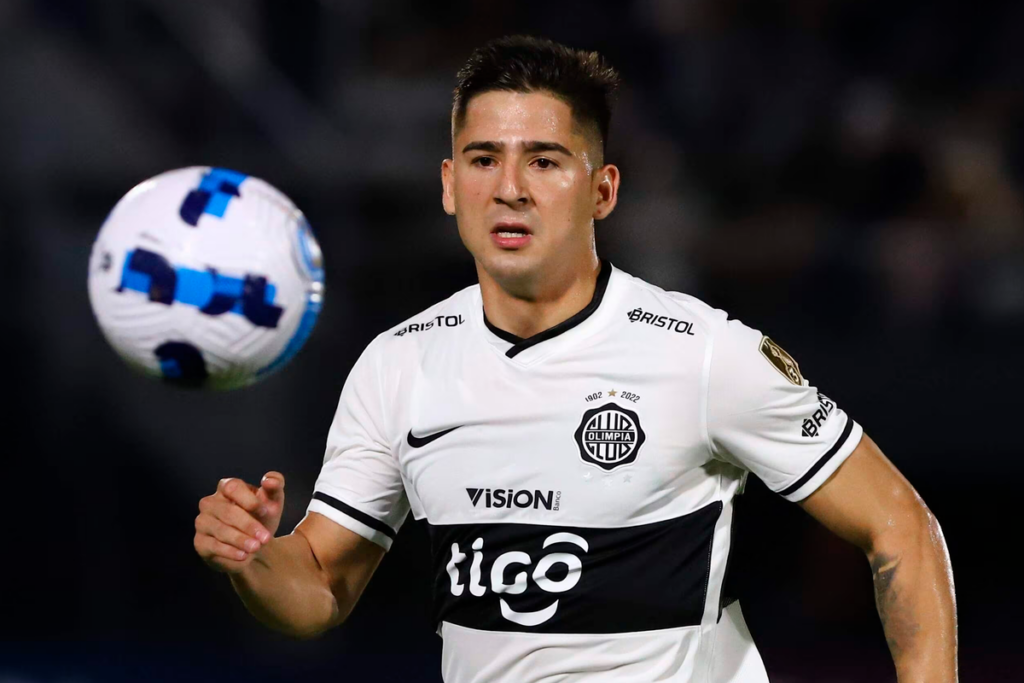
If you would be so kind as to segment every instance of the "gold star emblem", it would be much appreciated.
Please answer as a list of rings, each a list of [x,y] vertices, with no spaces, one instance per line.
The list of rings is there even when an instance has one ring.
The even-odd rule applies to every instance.
[[[616,396],[616,390],[610,390],[608,393],[609,396],[614,397]]]

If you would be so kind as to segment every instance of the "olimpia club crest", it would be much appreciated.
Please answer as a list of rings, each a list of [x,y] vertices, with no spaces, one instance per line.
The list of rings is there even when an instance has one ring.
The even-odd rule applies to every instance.
[[[640,448],[646,439],[636,412],[620,407],[612,402],[603,406],[586,411],[574,435],[583,461],[608,471],[633,463],[637,458]]]

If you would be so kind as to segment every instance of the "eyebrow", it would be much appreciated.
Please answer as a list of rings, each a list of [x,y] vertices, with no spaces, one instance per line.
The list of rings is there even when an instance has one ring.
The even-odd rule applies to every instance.
[[[547,141],[526,141],[521,144],[525,152],[558,152],[570,157],[574,155],[565,147],[559,143]],[[503,151],[505,147],[504,143],[493,141],[474,141],[466,145],[462,151],[464,153],[472,151],[485,151],[495,153],[499,153]]]

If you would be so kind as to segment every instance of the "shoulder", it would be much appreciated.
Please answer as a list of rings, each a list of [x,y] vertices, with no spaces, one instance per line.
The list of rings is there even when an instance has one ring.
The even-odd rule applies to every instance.
[[[479,285],[472,285],[427,308],[379,334],[367,347],[365,353],[371,355],[387,355],[392,358],[399,357],[406,351],[414,351],[428,344],[438,342],[443,343],[451,341],[451,334],[465,331],[468,327],[470,316],[480,304]]]
[[[667,290],[620,270],[629,322],[669,329],[676,332],[702,336],[710,340],[725,330],[729,315],[725,311],[715,308],[696,297],[685,293]]]
[[[626,324],[639,330],[659,328],[665,331],[654,336],[668,338],[684,335],[688,338],[702,343],[703,357],[709,362],[708,367],[729,368],[740,373],[750,363],[763,362],[762,355],[774,363],[790,358],[759,330],[729,316],[726,311],[712,306],[696,297],[682,292],[670,291],[620,271],[623,290],[624,312],[628,319]]]

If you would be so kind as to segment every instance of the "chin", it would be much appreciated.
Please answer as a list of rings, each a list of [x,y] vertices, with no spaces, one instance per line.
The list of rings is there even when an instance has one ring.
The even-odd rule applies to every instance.
[[[542,260],[525,250],[498,250],[491,247],[478,261],[487,274],[507,288],[513,287],[518,283],[533,279],[542,268]]]

